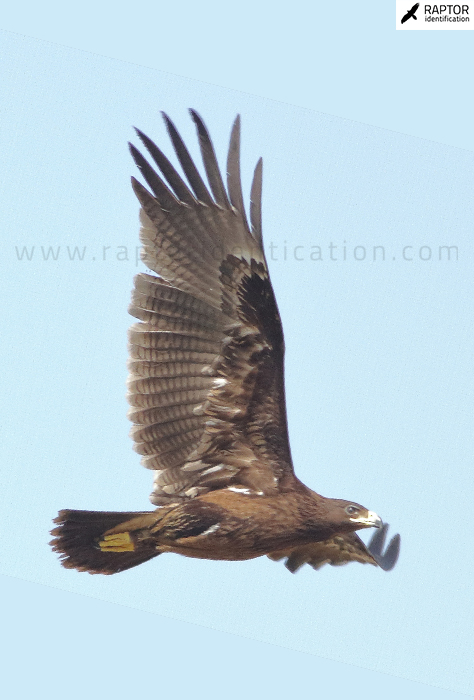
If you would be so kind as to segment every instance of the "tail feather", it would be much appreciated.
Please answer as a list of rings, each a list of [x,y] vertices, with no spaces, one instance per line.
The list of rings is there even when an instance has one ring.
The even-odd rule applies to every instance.
[[[59,525],[50,532],[55,537],[50,543],[54,551],[60,554],[62,565],[66,568],[71,568],[90,573],[112,574],[120,572],[136,566],[160,554],[154,546],[151,540],[145,541],[134,541],[133,547],[124,547],[124,551],[103,551],[99,545],[105,532],[131,520],[137,521],[140,516],[152,515],[150,513],[122,512],[103,512],[76,510],[61,510],[53,522]]]

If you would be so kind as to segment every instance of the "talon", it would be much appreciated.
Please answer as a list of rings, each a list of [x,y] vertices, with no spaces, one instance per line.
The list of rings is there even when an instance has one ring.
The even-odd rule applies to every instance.
[[[100,550],[106,552],[115,552],[134,551],[135,547],[129,532],[125,532],[109,535],[105,535],[98,543]]]

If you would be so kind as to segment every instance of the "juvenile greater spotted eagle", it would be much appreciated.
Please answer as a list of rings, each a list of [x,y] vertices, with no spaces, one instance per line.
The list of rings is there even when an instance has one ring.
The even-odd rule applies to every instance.
[[[240,119],[234,121],[227,160],[227,189],[224,185],[208,131],[199,115],[192,110],[209,187],[204,182],[172,121],[163,115],[174,149],[188,182],[184,181],[160,149],[141,131],[136,132],[162,175],[158,174],[132,144],[131,153],[151,192],[132,177],[132,186],[141,205],[141,237],[146,265],[158,275],[137,274],[129,312],[140,321],[130,328],[128,396],[134,446],[146,467],[155,473],[151,502],[158,507],[153,512],[105,512],[60,510],[51,543],[65,567],[93,573],[113,574],[130,568],[168,551],[204,559],[243,560],[266,555],[274,560],[286,559],[286,565],[292,573],[306,562],[316,569],[326,563],[338,565],[356,561],[391,569],[397,561],[400,538],[396,534],[383,554],[386,528],[377,514],[356,503],[323,497],[306,487],[294,474],[288,438],[283,375],[284,348],[283,333],[262,244],[261,206],[262,160],[257,163],[251,188],[250,227],[245,212],[240,180]],[[354,531],[369,527],[379,528],[367,548]]]

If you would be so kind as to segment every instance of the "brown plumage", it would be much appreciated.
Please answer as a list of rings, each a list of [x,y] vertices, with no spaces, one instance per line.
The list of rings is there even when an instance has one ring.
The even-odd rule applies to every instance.
[[[294,474],[288,439],[284,389],[284,344],[281,323],[263,250],[261,216],[262,161],[257,162],[251,191],[250,226],[246,218],[240,181],[240,121],[238,116],[232,130],[227,163],[227,189],[224,185],[209,135],[199,115],[190,110],[197,129],[209,190],[170,118],[163,116],[188,185],[158,147],[140,131],[136,132],[161,172],[159,176],[135,147],[129,146],[133,157],[152,193],[132,177],[132,185],[141,205],[141,237],[146,265],[158,275],[137,274],[129,312],[140,321],[131,327],[128,393],[134,445],[145,467],[155,472],[152,499],[156,511],[139,513],[110,513],[64,510],[59,513],[52,543],[65,567],[107,575],[128,569],[166,551],[206,559],[242,560],[267,555],[274,560],[285,559],[290,572],[309,562],[315,569],[326,563],[337,565],[352,561],[375,564],[389,571],[397,561],[400,539],[397,534],[382,553],[387,528],[376,514],[355,503],[322,497],[302,484]],[[380,527],[367,548],[355,533],[358,528]]]

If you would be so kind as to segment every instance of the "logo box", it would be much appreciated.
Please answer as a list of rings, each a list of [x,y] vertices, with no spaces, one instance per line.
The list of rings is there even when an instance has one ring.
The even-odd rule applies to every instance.
[[[467,30],[474,29],[474,2],[470,0],[466,2],[447,3],[423,2],[413,2],[413,0],[396,0],[396,29],[404,31],[418,30]]]

